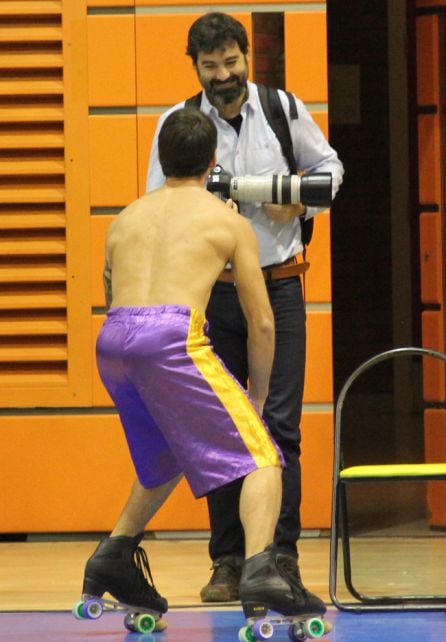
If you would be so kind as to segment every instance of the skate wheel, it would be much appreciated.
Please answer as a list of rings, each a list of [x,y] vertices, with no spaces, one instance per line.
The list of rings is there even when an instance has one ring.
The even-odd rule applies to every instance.
[[[291,624],[288,629],[288,637],[291,642],[301,642],[306,639],[306,636],[300,624]]]
[[[323,636],[325,632],[325,628],[323,620],[320,618],[313,618],[306,620],[303,624],[303,630],[306,636],[310,639],[319,639]]]
[[[128,630],[132,632],[145,633],[151,633],[156,627],[156,621],[154,617],[150,614],[143,613],[143,614],[128,613],[124,620],[124,625]]]
[[[140,633],[148,633],[152,632],[155,628],[156,622],[155,618],[150,614],[138,614],[135,618],[134,622],[135,622],[136,631]]]
[[[83,611],[83,607],[84,603],[82,600],[74,604],[72,611],[73,616],[77,619],[80,620],[84,619]]]
[[[251,626],[243,626],[239,631],[238,637],[239,641],[240,642],[257,642]]]
[[[274,632],[274,628],[270,621],[264,619],[260,619],[255,622],[252,626],[252,630],[254,635],[256,639],[261,640],[265,640],[271,638]]]
[[[127,613],[124,619],[124,625],[127,630],[131,632],[136,632],[136,629],[134,624],[135,614],[131,613]]]
[[[103,606],[101,602],[97,600],[93,599],[89,599],[83,604],[82,609],[82,613],[84,618],[94,620],[100,618],[103,612]]]

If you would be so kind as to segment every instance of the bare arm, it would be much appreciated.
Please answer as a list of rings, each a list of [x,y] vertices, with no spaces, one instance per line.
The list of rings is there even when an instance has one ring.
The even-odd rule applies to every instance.
[[[264,203],[263,206],[268,217],[272,220],[278,222],[286,222],[296,217],[301,216],[306,213],[306,207],[302,203],[294,204],[280,205],[278,204]]]
[[[247,343],[249,378],[250,382],[249,389],[251,397],[261,413],[268,393],[270,377],[274,355],[274,319],[258,257],[257,239],[249,223],[240,217],[237,222],[238,236],[235,252],[231,260],[240,303],[248,325],[248,339]]]
[[[108,230],[106,239],[105,250],[105,258],[103,272],[103,283],[105,298],[106,308],[107,312],[110,308],[112,303],[112,275],[110,255],[110,239],[113,228],[114,229],[117,219],[115,219],[111,224]]]
[[[103,284],[104,288],[106,308],[108,312],[109,308],[110,309],[112,301],[112,288],[111,269],[106,259],[104,267],[103,274]]]

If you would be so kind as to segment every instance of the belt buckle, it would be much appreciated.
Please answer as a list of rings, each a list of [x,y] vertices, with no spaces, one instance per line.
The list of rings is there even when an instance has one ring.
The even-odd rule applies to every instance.
[[[271,284],[273,280],[272,274],[273,270],[273,268],[264,268],[263,271],[266,284]]]

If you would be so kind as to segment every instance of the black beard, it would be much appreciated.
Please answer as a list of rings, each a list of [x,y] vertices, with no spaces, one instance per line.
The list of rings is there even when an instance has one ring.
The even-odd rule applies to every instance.
[[[234,76],[229,79],[229,81],[236,81],[232,87],[221,87],[219,82],[214,81],[205,85],[205,91],[210,103],[216,105],[221,104],[226,105],[231,103],[243,95],[246,90],[246,79],[238,76]]]

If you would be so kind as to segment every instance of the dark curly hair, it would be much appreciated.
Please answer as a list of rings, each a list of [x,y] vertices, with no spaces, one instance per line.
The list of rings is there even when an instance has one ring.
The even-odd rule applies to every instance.
[[[186,54],[190,56],[195,64],[196,64],[199,51],[210,53],[216,49],[222,47],[226,42],[231,41],[237,42],[242,53],[247,54],[249,46],[247,33],[245,28],[239,21],[227,14],[219,12],[212,12],[205,14],[196,20],[191,26],[189,30]]]
[[[165,120],[160,130],[158,142],[159,158],[163,173],[167,177],[194,177],[201,176],[208,168],[212,160],[217,144],[217,131],[215,125],[209,117],[198,109],[193,107],[186,107],[174,111]]]

